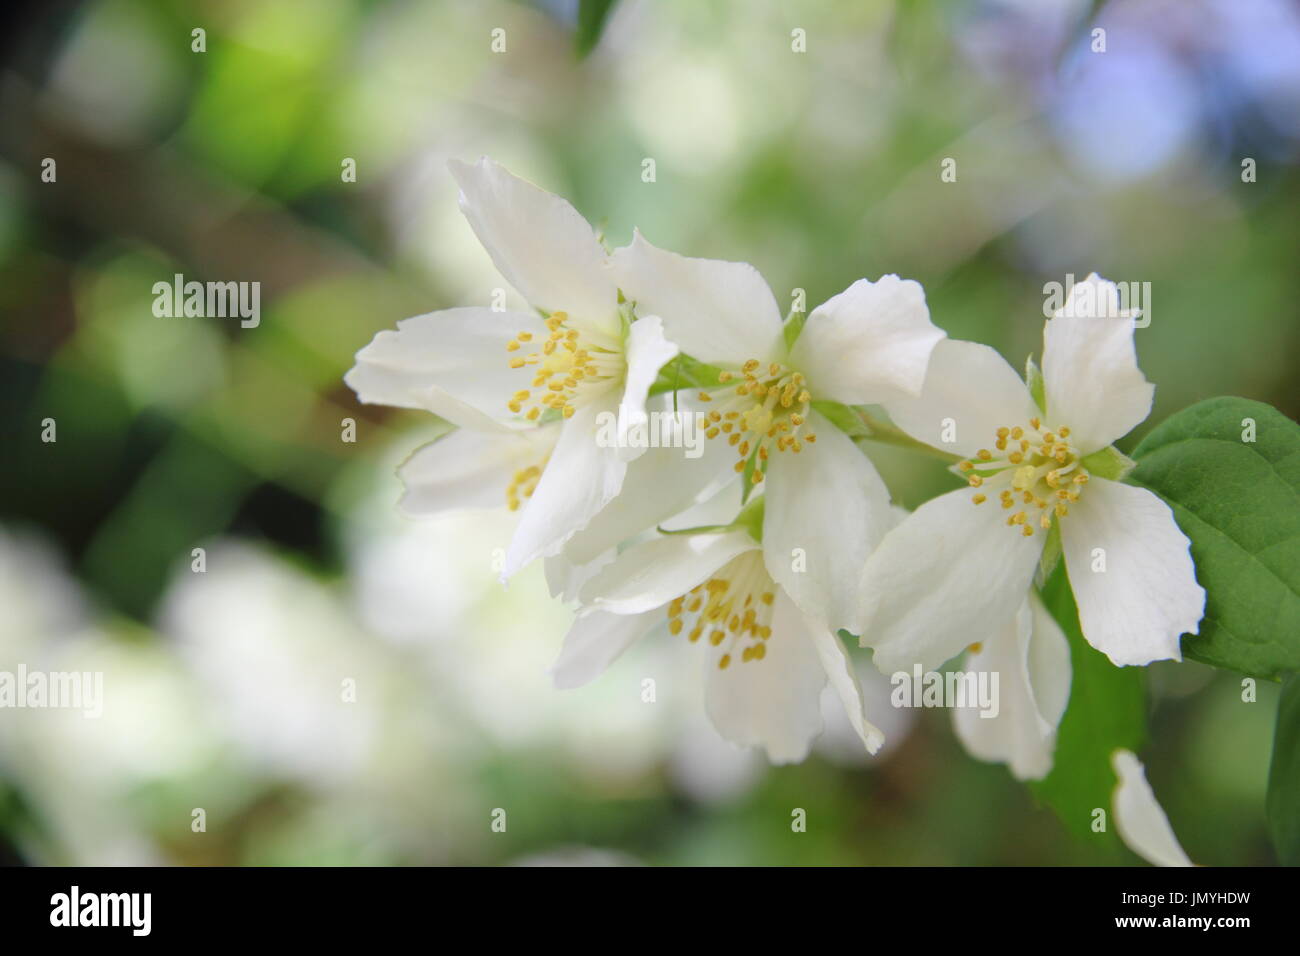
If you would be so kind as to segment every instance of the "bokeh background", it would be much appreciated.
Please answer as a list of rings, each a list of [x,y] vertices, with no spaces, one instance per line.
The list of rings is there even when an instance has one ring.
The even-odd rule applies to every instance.
[[[512,527],[504,511],[415,522],[398,516],[395,465],[441,426],[425,414],[359,406],[340,380],[357,349],[402,317],[453,305],[485,304],[502,284],[460,214],[445,160],[487,155],[570,200],[617,245],[638,225],[653,242],[688,254],[754,262],[783,301],[801,287],[814,305],[861,277],[893,272],[923,282],[934,319],[953,336],[990,342],[1016,365],[1040,346],[1044,283],[1089,273],[1152,283],[1151,326],[1137,333],[1141,366],[1158,387],[1151,424],[1199,398],[1231,393],[1271,402],[1295,419],[1300,289],[1300,10],[1288,0],[983,0],[979,2],[617,2],[589,56],[577,55],[577,2],[384,2],[380,0],[93,0],[35,5],[7,27],[0,87],[0,669],[103,670],[108,701],[99,721],[60,710],[0,712],[0,861],[25,863],[364,864],[563,862],[675,864],[1037,864],[1137,862],[1070,833],[1003,769],[965,756],[944,713],[893,710],[886,681],[861,660],[871,716],[890,736],[884,753],[868,759],[832,705],[823,737],[805,764],[778,769],[719,740],[702,714],[700,662],[684,641],[644,641],[591,687],[557,693],[545,674],[570,619],[533,567],[503,591],[491,565]],[[1148,774],[1191,858],[1206,864],[1270,864],[1262,811],[1276,688],[1242,704],[1238,678],[1191,663],[1151,668]],[[179,271],[188,279],[262,282],[261,326],[214,318],[156,319],[151,286]],[[900,502],[912,507],[954,482],[937,464],[888,449],[871,452]],[[56,158],[57,182],[40,181],[42,158]],[[791,833],[792,809],[807,810],[807,833]],[[956,159],[957,182],[940,182],[941,161]],[[40,441],[43,419],[57,421],[57,443]],[[493,809],[507,810],[507,832],[490,831]],[[340,181],[343,158],[356,160],[357,182]],[[206,53],[191,52],[193,28],[206,29]],[[657,680],[657,702],[642,702],[643,678]],[[207,832],[191,832],[193,808],[207,812]],[[1093,27],[1106,29],[1106,52],[1091,51]],[[191,571],[193,548],[206,548],[206,572]],[[341,441],[344,418],[357,421],[357,442]],[[805,30],[807,53],[792,52],[792,30]],[[341,701],[342,681],[356,681],[357,702]],[[493,29],[505,29],[506,52],[491,51]]]

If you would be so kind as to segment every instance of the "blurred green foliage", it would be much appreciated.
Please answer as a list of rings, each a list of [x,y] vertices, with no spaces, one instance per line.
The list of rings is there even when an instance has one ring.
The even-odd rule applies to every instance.
[[[232,538],[266,543],[269,563],[337,602],[322,621],[348,619],[360,555],[399,493],[390,468],[432,424],[416,414],[359,406],[341,381],[356,349],[406,315],[486,301],[500,281],[459,216],[445,160],[486,154],[569,199],[617,245],[638,225],[651,241],[689,255],[753,261],[785,304],[802,288],[811,307],[863,277],[893,272],[923,282],[933,318],[953,336],[992,343],[1016,366],[1040,348],[1044,283],[1073,273],[1152,283],[1151,325],[1137,334],[1141,366],[1158,387],[1154,415],[1123,447],[1182,406],[1218,393],[1267,401],[1295,419],[1300,289],[1296,131],[1276,130],[1245,101],[1225,123],[1209,88],[1185,135],[1152,167],[1118,177],[1084,162],[1058,120],[1061,96],[1079,81],[1087,22],[1064,13],[1058,31],[994,3],[688,3],[574,4],[96,0],[54,7],[16,36],[0,86],[0,391],[4,406],[0,523],[51,541],[94,609],[95,653],[126,661],[144,703],[167,700],[173,726],[142,709],[139,738],[169,742],[155,761],[121,741],[107,748],[102,776],[65,772],[17,729],[0,752],[0,855],[45,863],[144,857],[188,863],[502,863],[573,846],[603,847],[654,864],[1110,863],[1113,850],[1068,830],[1002,767],[978,764],[961,751],[943,714],[920,713],[892,751],[868,765],[821,752],[800,766],[770,769],[714,800],[683,782],[681,744],[650,746],[670,731],[639,732],[623,749],[644,759],[624,774],[575,760],[560,742],[513,744],[455,692],[479,679],[513,694],[542,685],[564,621],[545,631],[537,665],[489,671],[522,651],[440,652],[450,675],[435,679],[421,645],[394,644],[365,615],[309,658],[356,653],[379,669],[411,716],[384,715],[366,770],[327,786],[251,755],[247,741],[216,728],[254,692],[216,701],[162,614],[198,544]],[[1235,677],[1188,663],[1151,669],[1147,761],[1153,786],[1193,860],[1218,864],[1270,863],[1263,809],[1275,687],[1243,705]],[[256,330],[225,319],[156,319],[150,286],[173,276],[262,282],[263,317]],[[875,446],[869,451],[900,503],[911,508],[955,483],[939,462]],[[547,600],[538,587],[476,598],[477,641],[490,648]],[[568,720],[643,706],[628,692],[592,688],[550,704]],[[1130,18],[1111,27],[1112,45],[1160,44],[1159,24]],[[140,836],[148,852],[91,847],[114,827]],[[5,639],[52,648],[39,627],[16,620]],[[1211,68],[1183,50],[1178,67],[1203,83]],[[493,807],[512,807],[508,835],[488,832]],[[700,698],[686,694],[661,708],[699,715]],[[209,810],[207,833],[190,832],[191,807]],[[1241,181],[1240,156],[1258,157],[1257,181]],[[940,182],[943,158],[957,158],[957,182]],[[58,421],[58,443],[39,441],[44,419]],[[791,832],[792,809],[807,810],[807,833]],[[41,182],[42,158],[57,159],[57,181]],[[347,417],[358,421],[358,443],[339,440]],[[806,30],[807,54],[791,51],[794,28]],[[322,730],[313,739],[327,755],[340,746]],[[206,53],[191,51],[193,29],[206,30]],[[357,182],[340,179],[344,159],[356,160]],[[495,28],[506,30],[506,52],[489,48]],[[456,712],[424,717],[419,702]],[[429,615],[430,636],[452,609]],[[284,634],[266,630],[268,655]]]

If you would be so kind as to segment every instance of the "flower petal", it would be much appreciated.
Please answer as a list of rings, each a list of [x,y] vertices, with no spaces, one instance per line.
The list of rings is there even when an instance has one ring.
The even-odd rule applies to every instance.
[[[569,559],[564,551],[544,559],[544,573],[550,595],[568,604],[577,602],[581,589],[599,570],[613,561],[618,556],[615,550],[611,549],[597,555],[585,563],[578,563]]]
[[[1148,490],[1094,477],[1061,521],[1062,547],[1084,637],[1118,666],[1145,665],[1156,660],[1181,660],[1180,635],[1197,632],[1204,611],[1205,592],[1197,583],[1188,540],[1178,527],[1169,506]]]
[[[872,549],[895,523],[887,489],[871,461],[846,436],[821,415],[811,411],[806,426],[817,438],[816,444],[805,444],[802,451],[772,451],[766,473],[763,533],[765,560],[770,574],[804,612],[826,622],[833,630],[850,625],[856,619],[857,597],[861,570]]]
[[[558,424],[538,428],[506,432],[457,429],[418,449],[397,470],[406,489],[398,506],[410,516],[427,516],[450,510],[499,508],[507,504],[507,492],[519,470],[542,463],[550,453],[559,432]]]
[[[583,603],[600,609],[623,614],[641,613],[665,604],[707,580],[712,574],[737,555],[758,548],[756,542],[743,531],[725,533],[662,536],[630,547],[582,588],[580,598]]]
[[[727,473],[717,489],[701,495],[697,503],[661,523],[665,531],[678,531],[698,527],[711,527],[727,525],[733,521],[743,506],[740,483],[731,468],[735,460],[728,454],[725,460]],[[730,451],[730,446],[724,446]]]
[[[1093,275],[1075,287],[1066,308],[1045,323],[1043,361],[1047,421],[1051,427],[1068,426],[1072,432],[1071,442],[1085,454],[1103,449],[1133,429],[1149,415],[1155,390],[1138,367],[1134,340],[1135,320],[1118,313],[1115,286]],[[1080,295],[1080,287],[1098,289],[1098,311],[1081,310],[1070,305]]]
[[[752,358],[765,362],[779,357],[783,326],[776,301],[766,282],[753,266],[742,263],[684,257],[652,246],[637,230],[630,245],[616,249],[610,256],[611,269],[626,298],[635,301],[638,315],[661,317],[667,337],[693,357],[707,363],[734,366]]]
[[[870,754],[875,755],[884,744],[885,738],[883,732],[868,721],[866,717],[861,687],[851,661],[840,639],[836,634],[805,619],[807,638],[813,642],[823,666],[828,682],[843,706],[850,723]]]
[[[631,645],[666,618],[657,610],[640,614],[624,615],[597,611],[578,616],[565,637],[560,654],[550,672],[556,689],[569,689],[582,686],[599,676]]]
[[[972,456],[981,448],[991,447],[999,427],[1023,426],[1039,412],[1019,375],[994,349],[972,342],[944,339],[934,347],[922,393],[919,397],[894,399],[882,403],[894,422],[911,436],[934,447],[966,457]]]
[[[689,396],[680,395],[678,412],[673,415],[671,395],[651,399],[651,410],[665,416],[660,445],[649,449],[629,464],[621,493],[599,512],[586,528],[575,535],[564,548],[565,557],[581,565],[639,533],[662,523],[714,494],[733,479],[734,450],[724,442],[706,440],[703,428],[697,426],[698,403]],[[729,522],[740,507],[737,494],[721,522]]]
[[[1029,605],[1032,618],[1032,633],[1025,662],[1029,690],[1041,730],[1053,732],[1058,728],[1067,707],[1072,683],[1072,667],[1068,638],[1036,593],[1030,592]]]
[[[859,623],[850,629],[859,634],[864,645],[875,648],[875,662],[882,672],[909,671],[916,662],[926,669],[935,669],[972,643],[988,641],[1009,631],[1029,589],[1044,541],[1042,533],[1025,538],[1018,528],[1006,527],[1004,513],[992,502],[974,506],[970,489],[960,489],[926,502],[886,536],[867,561],[863,574]]]
[[[526,505],[507,552],[502,579],[507,579],[532,560],[558,553],[571,536],[585,527],[620,491],[628,464],[620,458],[616,448],[604,447],[596,441],[598,418],[602,412],[612,412],[618,396],[611,392],[603,401],[599,399],[579,408],[574,415],[563,423],[555,448],[537,485]]]
[[[848,404],[879,403],[889,399],[920,396],[933,348],[946,334],[932,324],[922,288],[916,281],[899,279],[897,275],[884,275],[875,284],[863,278],[812,311],[791,352],[790,365],[805,374],[815,396]]]
[[[1073,284],[1063,307],[1054,313],[1054,317],[1123,318],[1137,318],[1141,312],[1121,309],[1119,289],[1115,283],[1104,279],[1094,272],[1083,280]]]
[[[528,366],[512,370],[507,345],[521,330],[541,337],[548,333],[539,317],[524,313],[497,312],[484,308],[454,308],[401,320],[395,330],[382,330],[356,356],[356,364],[343,378],[363,402],[429,410],[458,425],[471,428],[532,427],[523,415],[512,413],[506,406],[515,392],[529,387],[533,373]]]
[[[504,168],[485,157],[473,165],[453,160],[448,164],[461,189],[460,206],[499,271],[531,305],[546,312],[566,311],[575,325],[614,337],[619,330],[617,287],[607,268],[605,252],[590,225],[567,201],[507,172]]]
[[[646,404],[649,391],[663,365],[678,355],[678,347],[665,339],[661,320],[655,316],[649,316],[632,323],[625,342],[626,379],[619,411],[619,453],[628,461],[638,458],[646,449],[636,447],[628,441],[628,431],[638,425],[644,427],[647,421]]]
[[[1123,841],[1132,851],[1154,865],[1170,867],[1189,867],[1194,865],[1176,838],[1166,814],[1157,801],[1145,775],[1145,768],[1131,751],[1119,749],[1112,754],[1112,766],[1119,780],[1112,799],[1117,830]]]
[[[1037,598],[1031,593],[1008,630],[987,640],[980,649],[968,655],[962,671],[984,677],[992,690],[992,675],[997,675],[995,698],[987,712],[974,705],[953,709],[954,729],[967,750],[978,759],[1007,764],[1019,780],[1041,779],[1051,771],[1058,725],[1068,696],[1071,674],[1068,640]]]
[[[705,692],[707,711],[717,731],[736,745],[764,747],[771,762],[778,764],[798,762],[806,757],[813,739],[822,731],[820,696],[826,682],[826,672],[814,643],[810,640],[802,614],[789,599],[779,593],[773,606],[772,629],[763,660],[749,661],[733,660],[725,670],[717,665],[728,644],[709,648],[709,670]]]

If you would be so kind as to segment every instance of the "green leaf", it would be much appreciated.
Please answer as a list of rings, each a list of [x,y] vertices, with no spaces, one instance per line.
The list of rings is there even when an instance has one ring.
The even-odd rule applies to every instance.
[[[1285,680],[1279,702],[1266,801],[1268,824],[1279,862],[1289,866],[1300,866],[1300,676],[1293,674]]]
[[[1138,463],[1129,480],[1160,495],[1172,508],[1179,526],[1189,538],[1198,581],[1207,593],[1206,611],[1197,636],[1183,635],[1183,653],[1202,662],[1259,677],[1277,680],[1284,672],[1300,670],[1300,427],[1267,404],[1226,396],[1198,403],[1167,419],[1141,442],[1133,454]]]
[[[585,57],[597,44],[603,31],[606,20],[614,5],[615,0],[579,0],[575,45],[579,57]]]
[[[1075,603],[1063,565],[1058,566],[1041,593],[1044,603],[1065,632],[1070,645],[1072,680],[1068,705],[1059,728],[1053,767],[1046,779],[1030,785],[1038,797],[1054,809],[1071,832],[1090,841],[1100,841],[1118,854],[1119,844],[1112,818],[1112,795],[1117,781],[1109,760],[1114,749],[1122,747],[1139,752],[1145,737],[1144,669],[1134,667],[1118,668],[1085,641],[1081,632]],[[1107,828],[1103,834],[1092,831],[1094,809],[1105,809]]]

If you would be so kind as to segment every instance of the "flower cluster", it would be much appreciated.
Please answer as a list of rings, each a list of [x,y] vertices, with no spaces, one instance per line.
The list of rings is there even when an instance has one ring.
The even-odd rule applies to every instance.
[[[856,633],[884,672],[937,667],[966,654],[965,669],[998,671],[1004,700],[994,716],[956,711],[957,733],[974,755],[1008,763],[1021,778],[1045,775],[1071,684],[1068,640],[1035,594],[1045,570],[1063,556],[1086,640],[1120,666],[1180,658],[1179,635],[1196,631],[1205,605],[1184,537],[1163,501],[1122,481],[1128,463],[1112,444],[1148,416],[1154,391],[1136,365],[1133,316],[1120,310],[1115,285],[1091,275],[1045,325],[1041,372],[1031,364],[1027,382],[987,346],[951,340],[932,323],[921,285],[893,276],[858,281],[807,314],[783,319],[770,287],[748,264],[682,257],[651,245],[638,231],[629,245],[609,252],[574,207],[485,160],[452,166],[463,212],[499,270],[536,312],[456,308],[407,319],[363,348],[346,380],[362,401],[427,410],[457,426],[402,465],[403,510],[418,516],[453,508],[500,506],[519,512],[502,579],[542,558],[553,593],[580,609],[554,668],[556,686],[574,687],[593,679],[637,639],[657,630],[698,645],[707,670],[706,707],[718,731],[737,744],[764,748],[773,762],[799,761],[821,729],[819,698],[829,684],[870,753],[884,738],[865,716],[861,689],[839,632]],[[857,442],[865,405],[885,409],[900,436],[949,454],[964,486],[904,514]]]

